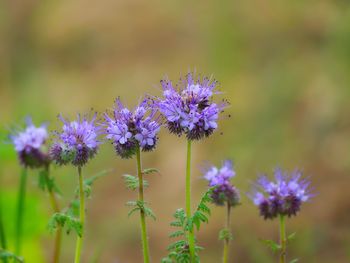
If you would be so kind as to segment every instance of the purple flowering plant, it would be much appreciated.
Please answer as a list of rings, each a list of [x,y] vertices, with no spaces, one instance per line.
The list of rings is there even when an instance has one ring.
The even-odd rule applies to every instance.
[[[218,104],[213,101],[213,96],[218,93],[217,88],[218,82],[207,77],[196,76],[195,73],[189,72],[184,79],[180,79],[178,84],[174,85],[172,81],[168,79],[161,80],[161,84],[163,92],[163,97],[158,100],[158,107],[164,118],[168,129],[170,132],[179,136],[184,134],[187,139],[186,185],[186,219],[189,220],[193,217],[192,213],[191,194],[191,163],[192,141],[196,141],[210,136],[218,127],[218,121],[220,112],[222,112],[226,105],[225,102]],[[190,262],[194,262],[199,259],[196,248],[193,225],[189,223],[188,232],[188,241],[184,246],[189,248],[184,250],[189,252],[189,258]]]
[[[206,77],[201,77],[193,73],[189,73],[175,85],[170,79],[161,80],[163,97],[146,97],[133,109],[127,108],[118,97],[115,101],[114,107],[102,115],[103,120],[97,121],[97,112],[91,117],[78,115],[76,119],[71,121],[59,116],[63,128],[53,133],[53,140],[50,140],[46,125],[35,126],[29,118],[25,128],[12,134],[10,138],[18,157],[19,162],[23,170],[20,181],[16,222],[15,253],[6,252],[4,229],[0,210],[0,261],[7,263],[12,260],[22,262],[21,249],[23,216],[25,209],[25,197],[27,170],[39,171],[39,186],[48,192],[54,214],[50,220],[48,228],[56,231],[55,245],[51,262],[60,263],[61,234],[65,226],[68,233],[73,230],[77,235],[74,263],[80,263],[82,257],[83,237],[85,237],[85,199],[90,196],[91,186],[96,179],[107,174],[107,170],[85,180],[81,170],[97,155],[100,145],[107,140],[113,145],[116,155],[123,159],[136,158],[137,175],[123,175],[127,189],[138,190],[138,199],[126,203],[131,207],[129,216],[135,212],[139,213],[141,237],[144,263],[151,263],[146,217],[156,218],[144,198],[144,189],[150,185],[143,179],[146,175],[158,172],[155,168],[143,169],[141,154],[156,150],[160,128],[164,125],[171,133],[181,137],[183,134],[187,141],[187,153],[185,183],[186,207],[175,210],[174,220],[170,225],[176,229],[169,237],[178,239],[168,246],[168,255],[162,259],[162,263],[200,263],[199,253],[202,249],[194,233],[199,231],[203,223],[208,223],[211,212],[210,203],[226,209],[225,227],[220,231],[219,238],[224,242],[222,262],[227,263],[229,256],[229,245],[232,238],[231,229],[231,210],[240,204],[240,192],[232,182],[236,174],[232,160],[225,160],[220,167],[209,165],[202,170],[203,176],[208,182],[208,188],[202,196],[197,206],[193,210],[191,201],[192,143],[210,136],[218,129],[218,120],[228,102],[215,103],[214,98],[218,93],[218,82]],[[247,195],[258,208],[260,215],[266,220],[279,219],[280,243],[269,240],[264,241],[272,250],[279,253],[279,263],[287,263],[287,243],[294,238],[294,233],[286,236],[286,219],[296,216],[300,212],[302,205],[314,196],[308,178],[304,178],[299,170],[289,173],[276,168],[272,180],[265,175],[260,176],[253,185],[253,191]],[[78,171],[78,185],[74,200],[70,203],[68,208],[60,209],[57,198],[58,189],[49,171],[52,164],[75,166]],[[99,139],[103,135],[105,140]]]
[[[51,219],[49,225],[50,229],[59,229],[67,225],[68,229],[74,229],[78,235],[76,244],[75,257],[74,263],[79,263],[81,259],[81,253],[83,241],[85,218],[85,198],[87,194],[87,188],[89,186],[84,179],[82,172],[82,167],[86,165],[97,153],[99,146],[101,143],[98,137],[101,133],[101,127],[96,125],[96,119],[97,115],[96,112],[90,120],[86,116],[82,118],[79,114],[76,120],[70,121],[66,120],[60,114],[59,118],[63,124],[61,132],[55,132],[56,138],[50,149],[50,155],[53,161],[59,165],[64,165],[71,164],[78,168],[79,215],[79,219],[76,219],[74,213],[72,217],[71,212],[63,213],[55,213]]]
[[[130,158],[136,155],[138,148],[145,152],[154,150],[158,140],[157,136],[161,126],[159,116],[157,116],[157,109],[149,98],[144,99],[133,111],[131,111],[123,105],[119,97],[115,102],[115,106],[111,114],[106,113],[104,114],[105,120],[105,130],[106,138],[112,142],[118,155],[122,158]]]
[[[223,263],[228,263],[228,257],[229,243],[232,238],[232,235],[230,230],[231,212],[231,207],[234,207],[240,204],[240,195],[238,189],[230,182],[231,178],[235,177],[236,173],[233,167],[233,163],[230,159],[223,162],[222,167],[218,168],[214,166],[210,166],[210,167],[204,170],[204,178],[209,181],[209,186],[212,187],[211,199],[213,203],[219,206],[226,206],[227,210],[226,217],[226,221],[225,228],[221,230],[219,235],[219,239],[224,241],[223,258]]]
[[[39,168],[43,167],[49,163],[49,159],[48,155],[45,151],[45,144],[48,138],[48,134],[47,129],[45,124],[38,127],[35,126],[32,121],[31,118],[27,118],[26,123],[26,127],[23,131],[19,131],[9,136],[13,144],[19,160],[21,165],[27,168]]]
[[[10,135],[10,138],[13,144],[20,163],[23,168],[21,175],[18,197],[16,224],[15,255],[21,255],[22,239],[23,218],[25,207],[25,199],[27,175],[27,169],[39,170],[39,187],[43,190],[47,190],[49,194],[52,208],[54,212],[59,212],[59,207],[56,194],[60,193],[54,179],[50,175],[50,171],[49,169],[51,161],[48,151],[47,143],[49,135],[46,124],[42,124],[40,127],[35,126],[31,118],[26,118],[26,125],[25,129],[16,132]],[[57,231],[55,240],[53,257],[52,262],[57,263],[59,259],[61,239],[61,232]]]
[[[260,214],[265,220],[279,218],[280,226],[280,243],[278,244],[268,239],[265,243],[271,247],[274,251],[278,251],[280,254],[280,263],[285,263],[287,254],[286,251],[288,241],[294,238],[295,234],[294,233],[287,237],[285,223],[287,217],[289,218],[297,215],[301,208],[302,204],[309,201],[314,196],[311,192],[309,179],[303,178],[301,171],[297,170],[290,173],[282,171],[280,168],[276,168],[274,172],[274,180],[269,180],[266,175],[261,175],[254,185],[253,192],[248,195],[259,209]]]
[[[188,140],[199,140],[212,134],[218,127],[219,113],[223,110],[227,103],[216,104],[218,103],[213,102],[213,95],[218,93],[217,89],[218,82],[209,78],[205,77],[204,78],[196,77],[194,73],[188,73],[185,79],[180,81],[176,86],[168,79],[162,79],[161,84],[163,91],[163,98],[158,102],[159,109],[165,118],[167,126],[170,132],[180,136],[184,133]]]
[[[159,114],[156,114],[158,110],[152,100],[148,98],[143,99],[139,105],[132,111],[125,107],[119,98],[115,101],[115,106],[111,114],[105,113],[105,130],[106,138],[111,141],[114,146],[117,155],[124,159],[131,158],[136,154],[137,176],[129,175],[124,175],[125,182],[128,189],[134,190],[138,189],[138,200],[126,202],[132,208],[129,213],[129,216],[137,210],[140,214],[141,237],[143,250],[143,259],[145,263],[149,263],[150,259],[149,246],[147,234],[146,215],[155,219],[153,211],[149,208],[144,200],[144,188],[148,186],[148,182],[142,176],[158,171],[152,168],[143,170],[141,156],[141,151],[148,152],[155,149],[158,141],[158,134],[161,126]]]

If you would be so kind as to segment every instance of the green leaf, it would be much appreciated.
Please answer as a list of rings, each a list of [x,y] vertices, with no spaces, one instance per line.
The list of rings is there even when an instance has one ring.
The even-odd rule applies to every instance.
[[[233,240],[233,236],[229,229],[226,228],[222,229],[219,233],[219,240]]]
[[[21,257],[17,256],[14,254],[8,251],[0,249],[0,260],[9,260],[13,259],[15,263],[16,262],[24,263],[24,259]]]
[[[44,191],[47,190],[51,192],[52,191],[56,193],[61,195],[61,192],[57,186],[55,182],[54,178],[50,177],[47,169],[43,169],[39,172],[38,179],[38,187],[42,190]]]
[[[78,199],[74,199],[69,205],[68,210],[67,208],[66,214],[72,217],[74,217],[78,218],[80,213],[80,201]]]
[[[270,248],[273,252],[279,252],[277,251],[281,250],[281,246],[277,243],[272,240],[263,240],[261,239],[260,241]]]
[[[209,219],[208,219],[207,215],[210,215],[210,210],[206,203],[208,203],[212,201],[211,196],[212,192],[212,188],[210,188],[202,197],[197,207],[197,208],[192,217],[187,220],[188,229],[191,230],[193,229],[193,225],[195,225],[198,231],[200,228],[201,223],[208,223]]]
[[[56,231],[58,227],[64,228],[65,226],[67,234],[69,234],[73,229],[80,238],[82,235],[82,226],[79,220],[67,214],[63,213],[55,213],[51,218],[48,223],[48,228],[50,232],[52,232]]]
[[[156,216],[155,215],[151,209],[151,208],[148,207],[144,205],[144,211],[145,215],[150,217],[154,220],[156,220]]]
[[[142,174],[146,175],[154,173],[159,173],[160,174],[159,170],[155,168],[146,168],[148,169],[144,169],[142,172]]]
[[[299,261],[299,259],[294,259],[289,262],[290,263],[295,263]]]
[[[131,209],[128,214],[129,217],[135,212],[139,210],[139,211],[143,211],[145,215],[151,217],[155,220],[156,220],[156,217],[152,210],[148,207],[147,207],[146,203],[138,200],[139,201],[128,201],[126,204],[127,206],[131,206],[135,207]]]
[[[129,217],[135,212],[140,210],[140,208],[136,206],[137,207],[132,208],[128,213],[128,217]]]
[[[295,231],[293,234],[292,232],[289,236],[288,234],[287,241],[291,241],[295,239],[296,233]]]
[[[169,245],[167,249],[170,250],[180,248],[186,247],[184,246],[188,243],[187,242],[183,240],[178,240],[180,241],[177,241]]]
[[[139,179],[135,176],[130,175],[126,174],[124,175],[123,175],[125,183],[127,188],[131,190],[135,190],[139,188]],[[144,187],[148,187],[149,184],[148,183],[146,180],[143,180],[143,183]]]
[[[184,234],[186,233],[182,230],[177,230],[179,231],[176,231],[170,234],[169,236],[170,238],[174,238],[182,236],[186,235]]]

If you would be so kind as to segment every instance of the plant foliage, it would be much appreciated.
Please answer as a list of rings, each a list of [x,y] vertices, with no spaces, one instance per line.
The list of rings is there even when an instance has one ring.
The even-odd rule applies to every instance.
[[[178,238],[178,240],[170,244],[167,249],[168,249],[169,253],[166,257],[162,259],[162,263],[171,263],[175,262],[182,263],[190,263],[190,253],[187,238],[188,233],[194,230],[194,226],[199,231],[202,223],[208,223],[208,218],[210,215],[210,209],[207,204],[212,201],[211,197],[212,189],[209,189],[202,197],[196,209],[191,217],[188,219],[185,212],[183,208],[177,210],[174,214],[175,220],[169,224],[178,229],[169,235],[170,238]],[[200,262],[198,252],[204,248],[201,247],[195,244],[195,263]]]

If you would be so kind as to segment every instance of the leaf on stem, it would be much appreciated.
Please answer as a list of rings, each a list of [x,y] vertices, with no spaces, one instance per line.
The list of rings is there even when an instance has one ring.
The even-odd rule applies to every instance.
[[[65,227],[66,229],[67,234],[69,234],[73,229],[79,237],[82,237],[82,226],[79,220],[67,214],[63,213],[55,213],[51,218],[49,221],[48,226],[49,231],[52,232],[56,231],[58,227]]]
[[[137,200],[139,201],[129,201],[125,204],[128,206],[132,206],[133,208],[129,211],[128,216],[129,218],[134,212],[139,211],[143,211],[143,213],[147,216],[151,217],[152,219],[156,220],[156,217],[152,210],[146,204],[146,202],[141,201]]]
[[[125,183],[127,188],[131,190],[135,190],[139,188],[139,179],[135,176],[131,176],[133,175],[124,174],[126,175],[123,175]],[[144,187],[148,187],[149,184],[148,183],[146,180],[143,180],[143,185]]]
[[[272,240],[266,240],[260,239],[260,241],[271,249],[274,253],[280,251],[281,249],[281,245],[280,245],[274,241]]]
[[[142,173],[144,175],[153,174],[151,173],[156,173],[160,174],[159,170],[155,168],[147,168],[143,170]]]

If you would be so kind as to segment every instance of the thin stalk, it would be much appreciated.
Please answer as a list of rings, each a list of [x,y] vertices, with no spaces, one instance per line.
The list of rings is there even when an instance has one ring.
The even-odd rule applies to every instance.
[[[51,204],[52,208],[55,213],[59,213],[60,211],[59,205],[54,192],[52,188],[49,184],[50,177],[49,170],[49,165],[46,166],[46,171],[45,176],[46,174],[47,187],[49,194]],[[52,261],[52,263],[57,263],[59,262],[61,246],[62,232],[62,228],[59,226],[57,229],[55,237],[54,251]]]
[[[23,231],[23,219],[25,207],[25,202],[26,186],[27,174],[27,170],[25,167],[22,171],[20,179],[20,185],[18,195],[17,212],[16,221],[15,242],[15,254],[20,256],[21,252],[22,239]]]
[[[280,225],[280,243],[281,249],[280,254],[280,258],[279,262],[282,263],[286,263],[286,243],[287,245],[286,234],[285,217],[284,215],[280,215],[279,217]]]
[[[7,243],[6,238],[4,225],[3,221],[2,206],[2,200],[0,195],[0,248],[4,249],[5,251],[7,248]],[[3,263],[7,263],[8,262],[6,258],[2,259]],[[0,192],[1,194],[1,189]]]
[[[191,208],[191,159],[192,145],[192,141],[188,139],[187,144],[187,154],[186,175],[186,215],[188,219],[192,217]],[[191,262],[195,263],[195,242],[194,237],[193,226],[192,229],[189,229],[188,238],[189,248],[190,252]]]
[[[80,205],[80,214],[81,232],[81,236],[78,236],[77,238],[75,256],[75,263],[79,263],[81,258],[81,252],[82,248],[84,231],[85,215],[85,195],[83,185],[83,179],[82,170],[80,166],[78,168],[79,181],[79,185]]]
[[[224,241],[223,259],[223,263],[227,263],[228,261],[228,257],[229,245],[230,237],[226,237],[226,239]],[[227,202],[227,210],[226,227],[227,231],[230,231],[230,222],[231,206],[229,202]]]
[[[150,261],[149,251],[149,247],[147,235],[146,222],[145,217],[145,213],[143,209],[140,209],[140,218],[141,228],[142,236],[141,234],[142,239],[143,253],[144,263],[149,263]],[[141,203],[144,203],[143,182],[143,177],[141,159],[141,151],[139,146],[136,152],[137,162],[137,171],[139,183],[139,194],[138,198]]]

